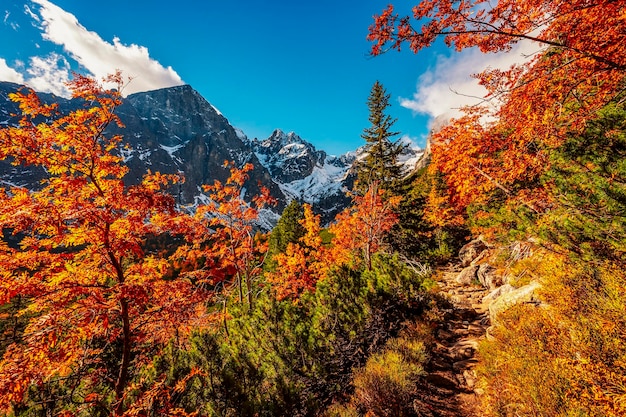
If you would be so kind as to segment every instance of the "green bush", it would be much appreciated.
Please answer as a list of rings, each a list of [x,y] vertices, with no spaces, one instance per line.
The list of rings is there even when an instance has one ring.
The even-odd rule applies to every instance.
[[[188,348],[175,350],[155,361],[158,376],[166,372],[172,384],[184,377],[195,367],[203,371],[176,400],[176,404],[188,411],[199,411],[200,415],[233,416],[269,415],[274,416],[317,416],[333,402],[350,393],[353,370],[362,368],[370,354],[381,350],[389,339],[396,337],[407,321],[416,317],[425,309],[427,298],[425,288],[429,281],[427,272],[419,274],[399,261],[397,257],[375,255],[371,272],[346,267],[331,269],[327,278],[319,282],[314,292],[305,292],[297,302],[274,300],[270,291],[261,291],[252,311],[232,301],[227,307],[232,318],[228,322],[228,333],[223,327],[197,334]],[[419,343],[394,341],[394,348],[403,362],[418,360],[421,356]],[[354,411],[347,409],[336,415],[352,416]],[[419,374],[419,369],[409,368],[409,375]]]

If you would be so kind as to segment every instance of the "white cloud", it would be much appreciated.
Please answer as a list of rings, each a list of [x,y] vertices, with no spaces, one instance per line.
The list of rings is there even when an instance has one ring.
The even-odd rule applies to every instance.
[[[3,21],[4,24],[9,26],[15,31],[16,31],[20,28],[19,24],[10,20],[9,19],[11,14],[10,11],[6,10],[5,13],[5,15]]]
[[[412,148],[418,148],[417,144],[419,139],[417,137],[406,134],[404,134],[399,138],[398,143],[406,145]]]
[[[39,17],[34,13],[32,11],[28,5],[24,5],[24,10],[27,15],[37,22],[39,22],[41,21]]]
[[[32,0],[41,6],[39,13],[42,20],[43,38],[58,45],[62,45],[65,51],[84,68],[97,78],[102,78],[120,69],[125,77],[132,77],[133,81],[129,83],[123,93],[127,94],[184,84],[182,78],[170,67],[166,68],[150,57],[146,47],[133,44],[125,46],[118,38],[114,38],[112,43],[105,41],[96,33],[88,30],[80,24],[75,16],[46,0]]]
[[[487,68],[508,69],[511,65],[522,62],[538,50],[537,45],[529,42],[520,42],[508,53],[485,54],[476,49],[469,50],[455,54],[450,57],[439,57],[434,69],[428,71],[418,78],[417,89],[412,98],[400,98],[400,105],[417,113],[425,114],[431,117],[431,124],[437,119],[453,117],[459,115],[459,108],[468,105],[478,104],[484,98],[487,93],[486,89],[478,84],[477,80],[470,76]]]
[[[0,81],[7,81],[15,83],[22,84],[24,81],[23,75],[18,72],[14,69],[8,66],[5,59],[0,58]]]
[[[53,93],[59,96],[68,97],[70,93],[66,85],[69,80],[70,63],[62,56],[56,53],[52,53],[45,57],[31,57],[30,64],[27,70],[29,77],[25,83],[36,91]]]

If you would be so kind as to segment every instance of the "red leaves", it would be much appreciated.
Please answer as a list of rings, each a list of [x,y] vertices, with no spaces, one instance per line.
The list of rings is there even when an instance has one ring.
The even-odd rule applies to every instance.
[[[387,42],[391,42],[394,38],[394,25],[398,18],[397,14],[393,14],[394,9],[393,5],[389,5],[382,13],[380,16],[374,16],[375,23],[369,29],[369,33],[367,37],[368,41],[377,41],[372,47],[372,54],[375,55],[385,52],[383,48]],[[408,39],[410,33],[403,29],[402,34],[402,39]]]
[[[334,235],[333,244],[333,260],[337,263],[344,263],[354,256],[361,256],[367,268],[371,270],[371,256],[383,248],[383,238],[398,220],[395,210],[401,201],[401,196],[385,197],[385,190],[379,187],[379,183],[373,182],[364,196],[356,195],[353,199],[353,205],[337,215],[336,221],[328,230]]]
[[[261,187],[261,193],[253,198],[251,204],[244,201],[242,193],[243,186],[248,179],[248,172],[254,167],[249,163],[240,169],[225,163],[229,167],[230,175],[226,182],[215,181],[212,185],[204,185],[203,190],[208,193],[211,203],[197,207],[194,219],[202,225],[194,232],[187,235],[188,241],[192,245],[194,256],[215,262],[215,268],[194,272],[195,279],[208,280],[214,284],[221,280],[226,284],[226,289],[236,288],[240,303],[245,298],[250,306],[252,305],[253,282],[261,274],[267,245],[255,232],[260,209],[273,202],[266,188]]]
[[[375,21],[367,38],[373,42],[372,55],[384,52],[385,48],[398,49],[406,42],[415,53],[428,47],[439,37],[458,50],[477,47],[483,52],[507,51],[520,40],[536,42],[538,52],[530,59],[507,70],[485,70],[475,76],[488,90],[487,98],[498,100],[496,111],[477,108],[467,110],[466,114],[433,136],[433,167],[443,174],[449,193],[448,199],[431,192],[431,207],[452,209],[445,216],[449,221],[471,204],[479,206],[498,195],[513,206],[521,204],[535,212],[551,205],[545,201],[546,191],[538,188],[537,180],[549,167],[546,155],[549,150],[561,145],[567,134],[581,131],[596,112],[622,93],[626,67],[626,53],[622,36],[626,25],[622,2],[610,1],[561,0],[547,2],[540,0],[501,0],[495,3],[485,0],[422,0],[413,10],[413,16],[399,17],[390,5]],[[488,123],[481,116],[486,114],[492,122]]]
[[[116,415],[122,415],[129,399],[132,371],[144,367],[159,350],[175,337],[177,343],[183,343],[192,330],[215,324],[215,313],[207,312],[207,305],[221,282],[236,286],[242,299],[244,283],[250,304],[252,297],[252,281],[260,274],[267,244],[254,233],[258,210],[272,201],[266,188],[248,205],[242,198],[242,189],[252,165],[230,169],[231,177],[223,184],[218,182],[206,188],[213,202],[199,208],[194,217],[177,211],[172,197],[162,190],[183,179],[177,176],[149,172],[140,184],[129,187],[121,181],[127,171],[116,151],[121,144],[122,137],[105,135],[106,126],[119,122],[114,110],[120,103],[121,77],[117,73],[105,81],[116,84],[117,90],[105,90],[93,79],[77,76],[71,86],[74,97],[85,100],[87,107],[59,115],[54,105],[42,105],[34,93],[14,95],[24,113],[20,127],[0,129],[0,159],[11,158],[16,164],[41,166],[50,174],[37,192],[16,188],[0,191],[0,229],[13,231],[14,239],[19,239],[19,249],[0,244],[0,301],[4,304],[14,299],[29,300],[16,307],[15,316],[25,316],[29,323],[20,338],[8,347],[0,366],[0,410],[6,411],[21,401],[31,385],[55,384],[85,397],[81,408],[109,406]],[[175,387],[163,385],[148,387],[140,398],[168,398],[169,392],[185,388],[182,384]],[[135,404],[126,414],[142,415],[144,409]],[[103,344],[119,346],[104,357]],[[182,410],[168,410],[174,415],[184,415]],[[113,390],[116,398],[107,405]],[[51,399],[62,408],[62,400]],[[166,400],[163,410],[171,406]]]
[[[0,130],[0,158],[12,158],[16,164],[42,166],[50,174],[38,192],[15,188],[0,192],[0,228],[13,231],[14,239],[20,239],[19,249],[2,244],[0,252],[0,302],[6,303],[13,299],[29,300],[14,308],[28,323],[19,341],[9,346],[0,365],[0,410],[9,410],[12,403],[19,403],[30,385],[54,382],[74,391],[74,383],[88,370],[93,377],[84,378],[80,390],[92,392],[116,384],[117,401],[122,401],[128,381],[129,366],[140,367],[152,358],[153,349],[163,345],[175,335],[184,339],[192,324],[199,326],[209,321],[204,306],[212,293],[205,287],[197,286],[183,274],[165,279],[173,262],[166,251],[147,250],[148,239],[184,231],[190,233],[202,226],[191,217],[175,211],[173,198],[163,192],[163,188],[180,178],[155,173],[147,175],[139,186],[126,187],[121,179],[128,170],[114,152],[121,143],[121,137],[104,135],[104,130],[112,123],[119,123],[114,110],[120,102],[119,91],[106,91],[94,80],[77,75],[71,87],[75,97],[85,99],[89,107],[58,115],[54,105],[43,106],[34,93],[12,95],[24,112],[20,126]],[[101,350],[94,345],[95,341],[123,345],[122,355],[103,361]],[[117,75],[108,80],[121,84],[121,78]],[[204,270],[212,264],[203,263],[195,266]],[[118,375],[118,381],[110,381],[110,375]]]

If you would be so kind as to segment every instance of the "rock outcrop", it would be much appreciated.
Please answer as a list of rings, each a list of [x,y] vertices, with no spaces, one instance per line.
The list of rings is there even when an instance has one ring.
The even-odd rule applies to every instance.
[[[474,239],[465,245],[461,248],[458,255],[462,265],[465,267],[469,265],[477,258],[487,249],[487,245],[485,243],[482,239]]]
[[[502,313],[516,305],[523,304],[541,305],[541,301],[537,293],[541,286],[541,284],[537,282],[531,282],[531,283],[504,293],[503,293],[489,304],[489,315],[491,323],[494,324],[498,323],[498,318]]]

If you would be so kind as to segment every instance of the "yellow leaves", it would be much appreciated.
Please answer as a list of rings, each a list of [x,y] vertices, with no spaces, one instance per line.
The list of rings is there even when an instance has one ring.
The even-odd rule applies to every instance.
[[[320,216],[314,214],[311,205],[305,203],[303,206],[304,217],[301,222],[301,223],[305,230],[305,234],[302,238],[302,241],[305,245],[314,250],[317,250],[321,248],[322,240],[320,234],[321,230],[320,223]]]
[[[277,265],[276,271],[268,274],[268,281],[272,286],[278,300],[289,298],[296,300],[303,291],[309,290],[313,290],[317,281],[310,266],[314,262],[313,253],[297,244],[289,243],[285,253],[277,254],[274,259]]]
[[[328,258],[329,250],[322,245],[320,233],[320,216],[314,214],[310,205],[303,204],[304,216],[300,222],[305,229],[305,233],[298,243],[289,243],[284,253],[275,254],[276,270],[266,275],[279,301],[288,298],[296,302],[301,294],[305,291],[310,291],[314,290],[317,282],[325,278],[330,262]]]
[[[624,400],[626,393],[626,359],[623,348],[626,338],[626,320],[624,313],[626,306],[626,274],[620,261],[594,258],[593,262],[575,260],[557,247],[544,248],[536,247],[531,256],[520,260],[508,260],[509,273],[514,277],[512,283],[516,286],[526,284],[530,279],[542,282],[541,298],[546,304],[539,308],[532,306],[520,306],[505,313],[504,322],[491,333],[496,337],[480,346],[482,359],[479,371],[484,381],[483,386],[487,389],[486,402],[493,414],[503,406],[515,404],[521,414],[552,415],[567,415],[584,411],[585,415],[620,416],[626,412]]]
[[[179,175],[169,174],[163,174],[159,172],[151,173],[153,172],[149,171],[144,177],[142,181],[142,185],[149,191],[160,191],[171,185],[183,182],[183,178]]]
[[[432,185],[427,197],[424,215],[424,219],[431,224],[438,227],[457,226],[464,224],[464,219],[462,216],[451,204],[448,196],[434,185]]]

